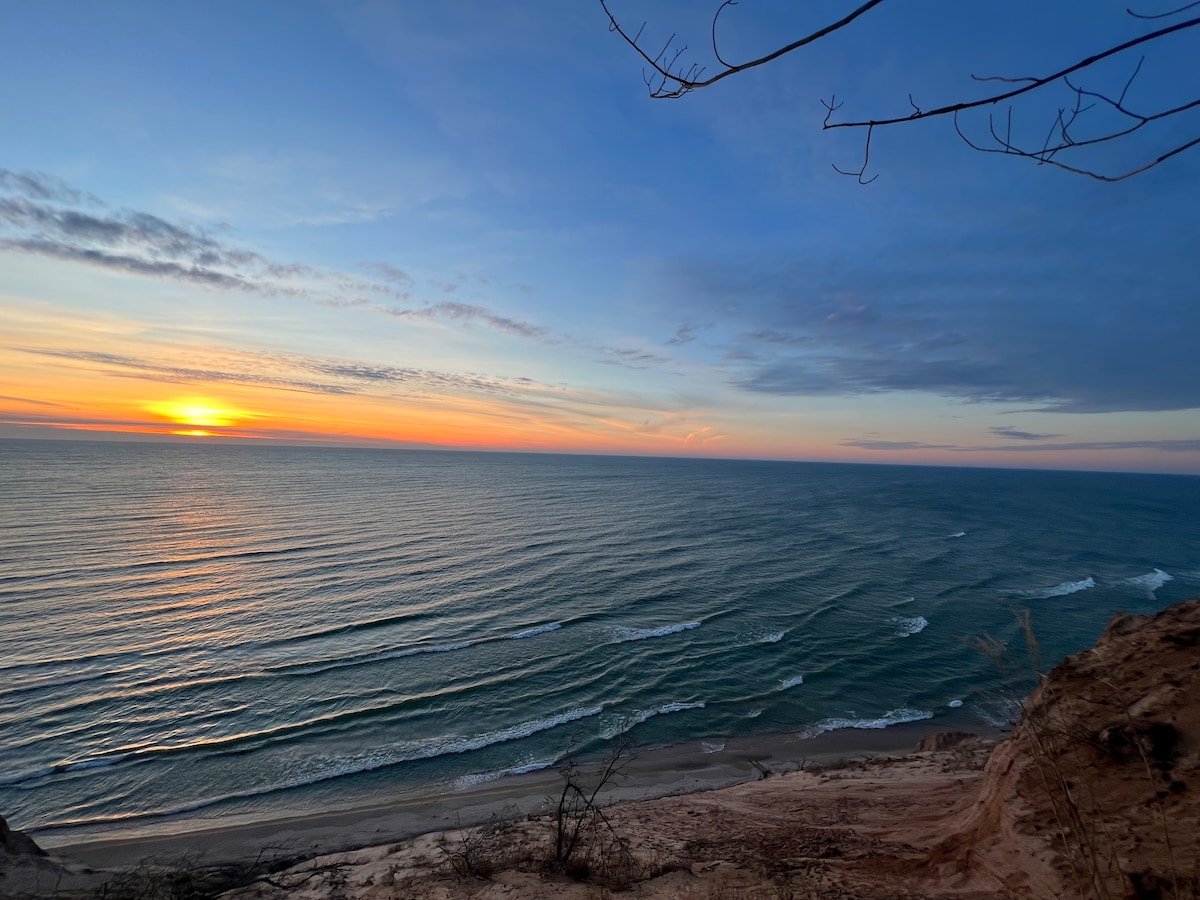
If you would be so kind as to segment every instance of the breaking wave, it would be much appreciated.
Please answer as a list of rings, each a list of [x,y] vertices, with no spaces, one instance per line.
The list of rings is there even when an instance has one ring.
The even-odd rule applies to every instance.
[[[536,636],[542,634],[558,630],[562,627],[561,623],[551,623],[545,625],[534,627],[506,636],[510,640],[524,639]]]
[[[1082,580],[1071,582],[1064,582],[1049,588],[1024,591],[1018,592],[1022,595],[1034,599],[1046,599],[1065,596],[1087,589],[1094,588],[1096,584],[1093,578],[1089,576]]]
[[[933,712],[910,708],[902,708],[889,711],[879,718],[867,719],[831,718],[822,720],[802,728],[798,731],[798,736],[805,740],[827,732],[845,729],[883,729],[893,725],[933,718]]]
[[[916,616],[914,617],[896,617],[891,620],[891,623],[896,626],[895,635],[901,637],[907,637],[921,632],[928,626],[929,622],[924,616]]]
[[[1125,584],[1144,590],[1148,595],[1153,596],[1154,592],[1170,581],[1174,580],[1173,576],[1155,567],[1152,572],[1139,576],[1132,577],[1125,580]]]
[[[701,623],[697,621],[645,629],[641,629],[624,626],[611,626],[610,631],[613,636],[612,643],[620,643],[630,641],[647,639],[664,636],[687,630],[699,628]]]

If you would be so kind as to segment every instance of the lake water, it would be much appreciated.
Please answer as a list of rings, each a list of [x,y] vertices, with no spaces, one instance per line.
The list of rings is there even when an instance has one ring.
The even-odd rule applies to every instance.
[[[554,764],[575,746],[588,750],[623,732],[642,745],[697,743],[718,754],[725,738],[784,732],[799,736],[925,720],[960,729],[1001,724],[1014,713],[993,668],[972,645],[983,634],[1020,644],[1012,608],[1028,608],[1048,660],[1089,645],[1115,610],[1146,613],[1200,592],[1200,479],[1171,476],[542,455],[0,440],[0,811],[15,826],[55,838],[148,828],[184,818],[213,822],[375,800],[400,787],[431,784],[445,790]]]

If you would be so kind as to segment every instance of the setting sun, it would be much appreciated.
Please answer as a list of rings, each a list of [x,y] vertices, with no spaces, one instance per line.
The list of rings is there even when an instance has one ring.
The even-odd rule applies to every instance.
[[[215,427],[225,427],[234,425],[247,417],[245,413],[224,407],[212,400],[196,398],[151,403],[146,406],[147,411],[178,425],[196,426],[196,430],[189,430],[181,433],[196,435],[208,434],[200,429]]]

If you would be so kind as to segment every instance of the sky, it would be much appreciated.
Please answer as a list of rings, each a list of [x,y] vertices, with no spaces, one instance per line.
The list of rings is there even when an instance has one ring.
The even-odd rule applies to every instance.
[[[213,440],[1200,473],[1200,147],[1115,185],[966,146],[948,118],[903,123],[873,132],[866,186],[835,171],[862,166],[864,132],[820,128],[830,97],[844,119],[898,116],[997,90],[971,75],[1039,76],[1171,20],[1132,20],[1123,1],[884,2],[848,27],[798,52],[676,100],[649,99],[636,55],[611,31],[599,0],[417,3],[406,0],[215,0],[199,3],[49,1],[8,5],[0,46],[0,437]],[[1125,106],[1144,115],[1200,95],[1194,28],[1079,73],[1082,87],[1118,94],[1145,50]],[[722,13],[718,47],[732,61],[753,58],[847,13],[853,2],[746,0]],[[679,0],[610,0],[612,13],[650,42],[687,44],[685,55],[715,71],[709,26],[716,4]],[[1118,172],[1200,134],[1200,109],[1078,153],[1079,163]],[[1059,84],[1013,104],[1013,135],[1036,147],[1071,93]],[[1117,121],[1102,102],[1072,133],[1076,140]],[[999,107],[962,116],[964,132],[986,140],[989,114]]]

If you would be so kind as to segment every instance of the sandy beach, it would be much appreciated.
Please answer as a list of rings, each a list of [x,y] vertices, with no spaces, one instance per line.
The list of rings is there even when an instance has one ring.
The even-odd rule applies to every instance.
[[[80,864],[97,868],[129,867],[151,857],[162,859],[197,856],[209,864],[237,863],[258,857],[266,847],[281,855],[329,854],[489,821],[497,816],[525,816],[542,813],[562,782],[557,770],[552,768],[468,786],[428,785],[391,796],[373,805],[283,816],[260,821],[213,822],[179,817],[121,831],[92,835],[31,832],[31,836],[43,847]],[[847,729],[803,739],[789,733],[709,741],[655,748],[634,748],[634,756],[624,776],[604,796],[604,803],[639,801],[715,790],[816,766],[909,754],[922,738],[941,730],[927,722],[913,722],[876,730]]]
[[[636,897],[777,897],[783,871],[800,866],[816,896],[989,896],[1044,881],[1048,875],[1003,863],[950,875],[915,865],[978,797],[983,770],[996,741],[974,737],[943,750],[914,752],[917,743],[936,739],[929,723],[912,723],[882,730],[833,732],[803,741],[787,734],[726,741],[719,752],[713,743],[642,750],[602,799],[607,816],[633,853]],[[164,823],[151,832],[67,844],[34,835],[73,875],[55,884],[80,888],[101,883],[113,872],[186,867],[234,870],[267,860],[276,873],[230,896],[324,897],[605,896],[611,875],[547,880],[526,870],[549,852],[553,830],[553,803],[563,783],[557,770],[543,770],[444,793],[414,793],[371,807],[200,829],[183,822]],[[476,841],[486,848],[488,879],[462,878],[453,865],[454,849]],[[36,896],[50,885],[49,874],[24,882],[24,893]]]
[[[739,764],[678,772],[676,780],[653,787],[644,782],[647,762],[611,795],[606,814],[629,847],[639,877],[621,886],[634,897],[943,897],[1050,896],[1056,883],[1051,867],[1026,848],[999,847],[970,861],[948,858],[930,865],[930,853],[977,801],[993,742],[971,737],[944,750],[885,754],[827,765],[811,759],[758,759],[753,779],[718,788],[705,780],[739,774]],[[230,894],[231,899],[268,896],[386,898],[411,897],[601,897],[610,894],[613,872],[571,877],[529,871],[552,845],[553,819],[543,805],[556,777],[541,773],[482,786],[457,797],[428,798],[382,807],[151,838],[100,841],[57,847],[53,855],[75,869],[120,870],[186,858],[190,866],[243,863],[263,853],[302,861]],[[455,871],[455,853],[477,840],[487,877],[465,877]],[[508,823],[502,831],[457,826],[502,815]],[[673,789],[671,795],[637,800],[649,790]],[[901,736],[879,734],[880,746]],[[792,884],[802,872],[804,893]]]

